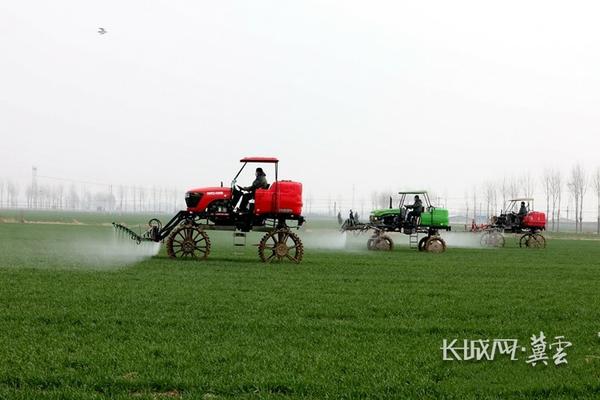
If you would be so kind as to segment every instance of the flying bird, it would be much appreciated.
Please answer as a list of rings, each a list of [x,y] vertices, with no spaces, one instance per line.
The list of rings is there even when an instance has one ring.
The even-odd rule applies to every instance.
[[[103,28],[101,26],[98,31],[98,33],[102,35],[108,32]]]

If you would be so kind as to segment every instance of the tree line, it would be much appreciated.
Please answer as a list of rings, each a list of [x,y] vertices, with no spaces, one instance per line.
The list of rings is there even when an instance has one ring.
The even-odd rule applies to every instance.
[[[21,187],[13,181],[6,179],[0,179],[0,208],[19,208],[88,211],[127,212],[170,212],[181,209],[183,201],[182,191],[173,188],[157,187],[150,188],[133,185],[116,185],[56,184],[47,183],[43,184],[28,184],[21,192]]]

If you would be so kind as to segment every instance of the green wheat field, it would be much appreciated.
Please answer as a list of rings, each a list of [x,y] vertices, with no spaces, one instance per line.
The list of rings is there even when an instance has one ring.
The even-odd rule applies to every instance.
[[[338,234],[325,223],[310,223],[300,234],[306,245],[304,260],[299,266],[286,263],[270,265],[259,263],[255,248],[260,233],[249,235],[247,248],[233,250],[231,233],[210,233],[214,246],[208,261],[169,260],[163,246],[157,256],[129,257],[122,249],[114,256],[110,223],[114,218],[134,225],[145,217],[41,213],[37,215],[0,212],[0,311],[0,399],[257,399],[261,398],[360,399],[599,399],[600,389],[600,242],[588,235],[583,241],[567,235],[549,238],[546,250],[519,249],[511,239],[505,249],[450,248],[443,254],[423,254],[399,244],[391,253],[365,251],[361,244],[366,238],[350,237],[348,246],[339,246]],[[441,348],[443,339],[479,339],[514,338],[529,349],[531,336],[542,330],[550,341],[561,334],[573,345],[566,349],[568,364],[555,366],[549,349],[549,365],[525,363],[529,353],[520,351],[515,362],[502,355],[491,361],[443,361]],[[315,245],[328,240],[336,244],[329,249]],[[61,223],[24,223],[20,220],[55,222]]]

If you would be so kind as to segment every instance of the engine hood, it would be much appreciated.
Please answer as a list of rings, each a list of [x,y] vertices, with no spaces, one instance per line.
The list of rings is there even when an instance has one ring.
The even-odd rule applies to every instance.
[[[231,199],[232,192],[231,188],[225,187],[205,187],[203,188],[196,188],[188,190],[185,195],[185,201],[189,212],[192,211],[200,212],[206,209],[212,202]]]
[[[187,193],[194,193],[208,195],[213,196],[230,195],[231,193],[231,188],[225,187],[203,187],[201,188],[196,188],[188,190]]]

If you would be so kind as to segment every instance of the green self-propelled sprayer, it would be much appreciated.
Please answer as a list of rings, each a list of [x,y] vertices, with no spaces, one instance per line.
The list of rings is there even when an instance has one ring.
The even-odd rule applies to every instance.
[[[446,251],[446,242],[440,235],[440,231],[451,231],[447,209],[436,207],[431,204],[427,191],[404,191],[399,193],[400,197],[397,208],[393,208],[393,201],[391,197],[389,208],[373,210],[370,215],[369,222],[363,223],[350,218],[343,223],[341,228],[342,232],[371,232],[372,234],[367,241],[367,249],[372,250],[378,250],[389,251],[393,249],[393,241],[388,232],[401,232],[409,236],[409,247],[416,247],[420,251],[438,253]],[[421,200],[421,206],[414,207],[415,195]]]

